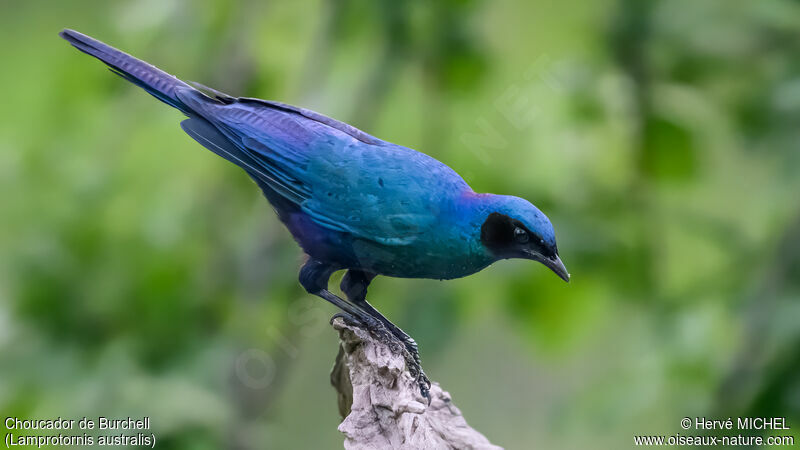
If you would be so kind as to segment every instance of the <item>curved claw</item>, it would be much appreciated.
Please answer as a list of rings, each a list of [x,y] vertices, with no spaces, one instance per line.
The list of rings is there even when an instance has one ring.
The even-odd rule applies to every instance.
[[[431,382],[430,381],[422,369],[419,355],[415,347],[412,352],[408,348],[408,343],[404,342],[406,351],[404,353],[406,361],[406,365],[409,372],[415,380],[420,390],[421,395],[427,400],[429,406],[431,402],[430,391]]]
[[[429,406],[431,402],[430,391],[431,383],[422,369],[421,364],[421,359],[419,355],[418,346],[414,339],[403,333],[400,337],[393,333],[380,321],[368,315],[363,316],[355,316],[346,312],[341,312],[334,315],[331,321],[338,317],[342,318],[344,321],[354,325],[359,325],[366,329],[380,342],[387,346],[394,354],[403,354],[406,361],[406,366],[409,372],[416,382],[420,390],[421,395],[426,399]]]
[[[421,392],[421,394],[427,401],[428,406],[430,406],[432,400],[430,394],[430,390],[431,382],[424,373],[420,369],[420,373],[417,378],[417,382]]]
[[[416,343],[413,339],[409,338],[403,342],[406,349],[410,354],[417,365],[421,365],[421,360],[419,354],[418,347]]]
[[[335,319],[340,318],[348,325],[357,325],[362,324],[354,316],[348,313],[344,312],[335,313],[331,318],[329,322],[331,325]]]

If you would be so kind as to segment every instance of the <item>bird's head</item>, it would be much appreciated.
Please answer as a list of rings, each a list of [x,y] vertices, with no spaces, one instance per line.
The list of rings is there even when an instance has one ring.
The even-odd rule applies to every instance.
[[[569,282],[570,276],[559,256],[553,226],[549,220],[542,212],[529,202],[519,197],[491,195],[487,198],[489,206],[481,227],[480,239],[484,247],[497,259],[520,258],[538,261],[549,268],[565,281]]]

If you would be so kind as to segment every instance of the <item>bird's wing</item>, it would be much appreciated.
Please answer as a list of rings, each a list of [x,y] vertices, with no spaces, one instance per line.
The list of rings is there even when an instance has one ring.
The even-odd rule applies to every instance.
[[[340,226],[356,236],[388,245],[408,245],[435,226],[439,215],[437,192],[424,178],[427,174],[419,167],[415,168],[415,157],[418,153],[406,152],[390,147],[372,146],[358,142],[336,148],[320,149],[318,156],[310,159],[308,169],[304,179],[312,186],[312,196],[302,204],[302,210],[320,224]]]
[[[249,174],[297,205],[318,224],[329,229],[346,232],[358,237],[387,245],[407,245],[434,226],[438,215],[437,184],[464,181],[447,167],[423,154],[384,142],[350,126],[310,111],[278,103],[247,99],[239,99],[226,105],[210,104],[200,97],[196,105],[189,96],[197,95],[188,91],[180,98],[200,113],[204,119],[191,119],[184,122],[184,129],[203,145],[245,169]]]

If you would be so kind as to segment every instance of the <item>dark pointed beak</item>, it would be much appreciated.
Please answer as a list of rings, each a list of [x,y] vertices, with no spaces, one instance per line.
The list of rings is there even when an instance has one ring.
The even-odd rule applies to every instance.
[[[526,251],[530,259],[537,261],[541,263],[553,271],[557,275],[566,282],[570,282],[570,274],[558,255],[550,257],[542,255],[540,253],[533,251]]]
[[[557,275],[566,282],[569,283],[570,279],[570,274],[558,255],[556,255],[552,258],[543,258],[542,263],[553,271]]]

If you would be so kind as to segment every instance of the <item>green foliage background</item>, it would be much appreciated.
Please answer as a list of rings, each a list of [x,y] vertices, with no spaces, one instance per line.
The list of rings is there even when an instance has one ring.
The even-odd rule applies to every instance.
[[[472,426],[506,448],[619,448],[631,446],[633,434],[688,434],[677,425],[682,417],[785,416],[793,429],[800,429],[800,45],[800,3],[788,0],[409,1],[339,0],[269,1],[176,0],[78,1],[0,3],[0,85],[4,86],[0,113],[0,407],[3,417],[150,416],[159,448],[340,448],[335,397],[327,378],[336,350],[336,336],[326,323],[334,309],[304,293],[295,280],[302,255],[246,175],[196,144],[178,128],[179,115],[60,41],[56,33],[65,26],[90,34],[178,75],[233,94],[274,99],[307,107],[349,122],[377,136],[426,152],[456,169],[476,190],[521,195],[536,203],[555,223],[562,256],[574,278],[568,286],[541,266],[523,261],[503,261],[472,277],[453,281],[378,279],[371,288],[373,303],[418,340],[427,373],[448,389]]]

